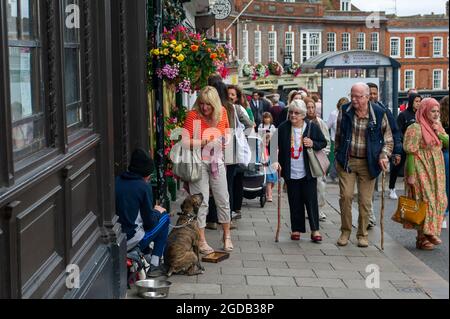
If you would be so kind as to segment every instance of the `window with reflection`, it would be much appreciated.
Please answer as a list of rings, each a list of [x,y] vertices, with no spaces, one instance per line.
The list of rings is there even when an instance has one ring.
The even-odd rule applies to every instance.
[[[7,0],[7,15],[8,37],[11,111],[13,156],[16,162],[22,160],[31,155],[43,149],[46,145],[44,108],[41,102],[40,87],[41,84],[40,79],[41,72],[40,63],[41,47],[39,39],[39,31],[37,22],[39,15],[38,5],[39,1],[33,0]]]
[[[80,79],[81,79],[80,42],[80,23],[79,0],[64,0],[62,8],[63,12],[62,15],[64,18],[63,22],[64,60],[64,84],[66,115],[66,121],[69,133],[70,134],[83,126],[83,116]]]

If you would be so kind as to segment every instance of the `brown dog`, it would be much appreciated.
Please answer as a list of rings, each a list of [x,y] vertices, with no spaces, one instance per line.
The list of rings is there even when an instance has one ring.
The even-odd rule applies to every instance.
[[[177,214],[180,216],[175,227],[171,232],[168,238],[164,259],[169,268],[167,273],[169,277],[174,273],[181,273],[189,275],[195,275],[202,274],[204,270],[200,263],[199,250],[198,246],[199,242],[199,232],[197,220],[198,211],[203,201],[203,194],[195,194],[187,197],[181,205],[182,212]]]

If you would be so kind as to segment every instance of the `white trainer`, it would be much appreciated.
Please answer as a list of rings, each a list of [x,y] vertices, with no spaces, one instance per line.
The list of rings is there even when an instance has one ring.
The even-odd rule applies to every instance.
[[[398,200],[398,195],[397,197],[396,190],[394,189],[390,189],[389,198],[393,200]]]
[[[440,228],[444,229],[447,229],[447,221],[445,216],[442,223],[442,227]]]

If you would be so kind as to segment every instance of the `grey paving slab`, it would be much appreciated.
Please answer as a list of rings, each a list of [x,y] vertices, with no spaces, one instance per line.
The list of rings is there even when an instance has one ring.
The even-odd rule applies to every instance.
[[[278,276],[297,277],[305,277],[318,278],[315,274],[312,269],[293,269],[273,268],[267,268],[269,275],[274,276]]]
[[[318,256],[322,256],[325,254],[320,250],[308,250],[297,247],[298,248],[281,248],[282,253],[286,255],[303,255]]]
[[[297,281],[298,286],[303,287],[340,287],[345,288],[345,286],[342,280],[338,279],[315,278],[314,278],[295,277],[296,283]]]
[[[233,251],[230,255],[229,260],[251,260],[255,261],[260,260],[260,261],[264,260],[263,257],[262,253],[248,253],[240,252],[240,253]]]
[[[167,299],[184,299],[189,300],[194,299],[194,295],[192,294],[172,294],[169,292]]]
[[[280,255],[268,254],[263,254],[264,259],[267,261],[288,261],[297,262],[306,261],[305,256],[301,255],[286,255],[278,254]]]
[[[242,267],[244,261],[239,259],[227,259],[219,263],[210,265],[214,265],[214,267],[218,268],[226,266],[229,267]],[[208,263],[204,263],[202,264],[206,264]]]
[[[198,276],[177,275],[172,275],[169,280],[170,281],[173,283],[197,283],[197,280]]]
[[[399,281],[404,280],[406,281],[411,279],[409,276],[402,272],[398,271],[399,272],[383,271],[381,269],[380,274],[380,279],[383,280],[395,280]],[[360,271],[361,275],[365,278],[371,274],[369,273]]]
[[[349,288],[354,289],[368,289],[372,288],[371,286],[372,282],[366,283],[366,279],[343,279],[344,284]],[[384,289],[386,290],[390,289],[395,291],[395,287],[391,284],[391,282],[387,280],[380,280],[379,287],[377,288],[374,287],[374,290]]]
[[[340,262],[335,262],[331,261],[331,264],[334,269],[339,270],[355,270],[365,272],[366,268],[369,264],[360,263]],[[399,269],[394,265],[378,265],[381,271],[399,271]]]
[[[224,294],[216,295],[200,294],[196,294],[194,295],[194,299],[237,299],[241,300],[248,299],[248,296],[244,294],[238,293],[234,294]]]
[[[297,286],[296,282],[293,277],[270,276],[256,276],[248,275],[247,278],[247,283],[250,285],[276,286]]]
[[[208,284],[204,283],[200,284],[198,283],[194,284],[190,283],[173,283],[170,289],[170,293],[173,294],[221,294],[221,286],[218,284],[212,284],[208,283]]]
[[[307,250],[338,250],[338,247],[333,243],[322,242],[321,244],[311,243],[313,242],[308,241],[304,240],[306,241],[300,241],[300,243],[299,244],[302,249]]]
[[[284,287],[278,286],[280,287],[273,287],[276,296],[281,297],[288,299],[305,298],[309,297],[310,298],[325,299],[327,297],[323,289],[319,287]]]
[[[281,252],[282,252],[280,248],[265,248],[259,247],[257,248],[241,248],[241,252],[244,253],[251,253],[256,254],[254,253],[263,254],[281,254]]]
[[[270,268],[288,268],[288,266],[286,262],[282,261],[263,261],[265,262],[257,261],[243,261],[243,264],[245,268],[265,268],[263,269]]]
[[[385,234],[385,251],[378,249],[379,239],[379,228],[369,232],[370,246],[363,249],[356,246],[355,230],[353,231],[349,245],[342,247],[337,246],[336,241],[340,234],[340,221],[338,199],[338,186],[330,185],[327,199],[329,203],[324,210],[327,215],[327,221],[321,223],[321,230],[324,240],[321,244],[311,243],[309,232],[302,235],[301,241],[292,241],[290,237],[291,227],[286,194],[283,195],[280,241],[275,243],[275,235],[277,219],[276,203],[266,205],[262,210],[259,206],[257,200],[245,200],[242,210],[243,218],[235,222],[238,228],[232,231],[232,239],[235,248],[228,259],[217,264],[203,263],[206,269],[205,274],[197,276],[171,276],[172,283],[169,299],[245,299],[249,298],[266,299],[330,298],[345,299],[397,299],[448,298],[448,282],[442,283],[443,279]],[[365,268],[371,264],[379,265],[380,271],[381,287],[377,289],[367,289],[365,279],[369,275]],[[211,246],[218,249],[222,248],[222,230],[206,230],[206,236]],[[130,290],[127,297],[131,298]]]
[[[229,274],[223,275],[215,275],[205,274],[201,276],[198,276],[198,283],[206,283],[227,284],[240,284],[245,285],[246,283],[245,277],[242,275]]]
[[[381,298],[375,293],[375,291],[367,289],[359,289],[337,288],[331,288],[327,287],[323,289],[325,290],[325,292],[329,298],[348,299],[377,299]]]
[[[343,256],[305,256],[308,262],[323,262],[327,263],[338,262],[346,262],[348,261],[347,257]]]
[[[340,271],[334,270],[331,271],[327,270],[320,270],[314,269],[314,273],[316,274],[318,278],[328,278],[349,279],[363,279],[362,275],[358,271],[346,270],[338,270]]]
[[[254,230],[233,230],[231,231],[233,236],[255,236],[256,234]]]
[[[261,247],[258,242],[254,241],[238,241],[237,239],[237,241],[233,243],[234,247],[245,248],[257,248]]]
[[[260,241],[259,243],[260,247],[265,248],[270,248],[289,249],[301,249],[297,242],[293,241],[287,242],[279,242],[277,243],[273,241],[267,242],[269,241]]]
[[[233,267],[223,267],[222,270],[222,274],[225,275],[269,275],[267,268],[253,268]]]
[[[429,298],[431,297],[424,293],[401,293],[395,290],[382,290],[384,289],[378,290],[379,289],[373,291],[381,298],[384,299],[431,299]]]
[[[292,262],[288,261],[287,264],[289,268],[296,269],[313,269],[328,270],[332,270],[334,269],[331,265],[330,263],[325,263],[305,262]]]
[[[365,256],[372,257],[387,258],[387,257],[384,253],[379,251],[365,250],[361,250],[361,251]]]
[[[386,258],[374,257],[353,257],[351,256],[347,259],[352,263],[361,263],[368,264],[387,265],[394,265],[391,261]]]
[[[287,297],[282,295],[276,296],[278,295],[272,296],[274,295],[265,296],[253,295],[249,295],[249,299],[287,299],[289,298]],[[301,298],[293,297],[291,298],[288,299],[300,299]]]
[[[244,286],[240,285],[224,285],[226,284],[222,285],[222,293],[225,294],[229,294],[227,295],[233,294],[237,292],[240,294],[257,296],[262,295],[260,296],[267,295],[275,295],[271,286],[267,286],[255,285],[257,286],[247,285]]]
[[[365,255],[359,250],[349,250],[347,251],[335,249],[322,249],[323,254],[327,256],[348,256],[346,257],[353,256],[358,256],[365,257]]]

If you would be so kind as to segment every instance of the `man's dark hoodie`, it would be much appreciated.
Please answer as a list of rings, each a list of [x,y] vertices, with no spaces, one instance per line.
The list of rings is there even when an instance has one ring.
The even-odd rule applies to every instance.
[[[157,225],[161,214],[157,211],[153,209],[153,201],[151,188],[143,178],[151,174],[153,167],[153,162],[146,152],[138,149],[133,153],[128,171],[117,177],[115,185],[116,203],[116,211],[123,231],[127,236],[127,249],[131,249],[139,243],[145,235],[145,231],[152,229]]]

